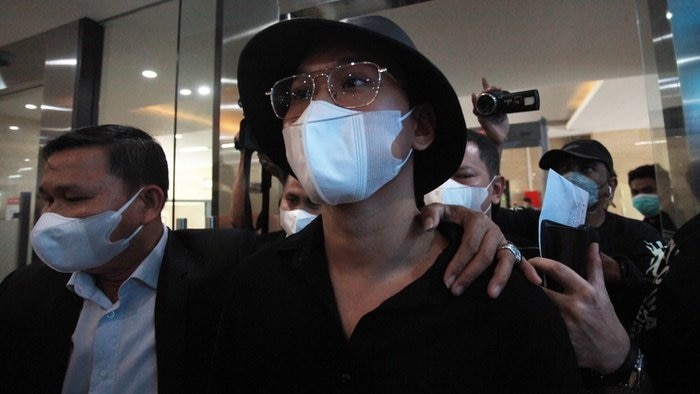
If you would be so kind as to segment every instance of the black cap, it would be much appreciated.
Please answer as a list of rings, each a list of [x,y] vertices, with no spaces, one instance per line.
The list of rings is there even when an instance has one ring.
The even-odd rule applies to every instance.
[[[555,166],[567,157],[573,156],[575,157],[603,162],[609,170],[611,174],[615,175],[612,157],[607,149],[598,141],[590,139],[582,139],[567,143],[562,149],[556,149],[546,152],[541,158],[539,162],[539,168],[547,170]]]
[[[269,98],[266,94],[276,81],[295,74],[303,58],[316,48],[335,43],[353,43],[366,46],[374,52],[388,54],[398,65],[404,73],[412,91],[418,92],[433,106],[436,117],[436,134],[433,142],[426,150],[414,152],[414,190],[417,198],[439,186],[456,172],[463,158],[466,142],[466,124],[458,98],[452,86],[440,70],[417,50],[407,34],[391,20],[380,16],[363,16],[340,21],[311,18],[299,18],[278,22],[257,33],[246,45],[240,55],[237,75],[242,108],[261,150],[276,164],[288,172],[293,173],[287,161],[282,133],[282,121],[274,115]]]

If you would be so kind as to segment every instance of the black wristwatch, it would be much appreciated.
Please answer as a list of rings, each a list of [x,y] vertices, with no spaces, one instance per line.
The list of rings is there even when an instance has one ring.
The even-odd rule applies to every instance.
[[[619,386],[629,389],[639,389],[642,381],[644,370],[644,356],[639,347],[632,341],[630,341],[630,348],[626,358],[622,365],[614,372],[608,375],[601,376],[601,382],[603,386]]]

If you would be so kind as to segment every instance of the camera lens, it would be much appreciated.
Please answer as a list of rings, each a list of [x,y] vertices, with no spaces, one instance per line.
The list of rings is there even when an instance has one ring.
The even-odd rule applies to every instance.
[[[493,115],[496,111],[498,101],[496,96],[492,94],[488,93],[482,93],[478,98],[476,104],[475,109],[478,115],[483,116],[488,116]]]

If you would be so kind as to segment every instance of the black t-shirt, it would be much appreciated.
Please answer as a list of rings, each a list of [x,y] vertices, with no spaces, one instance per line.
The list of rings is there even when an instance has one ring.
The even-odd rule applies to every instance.
[[[212,390],[220,393],[238,389],[242,392],[353,392],[362,393],[385,392],[577,392],[580,387],[580,375],[566,329],[556,308],[538,287],[532,285],[516,270],[499,298],[493,301],[486,294],[486,285],[493,271],[484,274],[460,297],[453,297],[442,282],[444,270],[460,241],[461,231],[456,225],[444,224],[438,228],[450,241],[449,246],[425,274],[360,319],[351,337],[346,340],[336,305],[324,250],[322,220],[316,220],[304,231],[252,256],[236,272],[232,296],[224,313],[215,356]]]
[[[662,237],[665,242],[669,242],[677,230],[677,228],[674,223],[669,214],[662,210],[658,215],[650,217],[645,217],[643,221],[656,229]]]
[[[645,354],[648,371],[657,392],[686,392],[698,389],[697,375],[700,371],[700,215],[696,215],[678,230],[669,244],[666,256],[666,265],[661,265],[655,282],[655,288],[646,299],[644,308],[640,312],[639,324],[634,332],[639,338],[642,350]]]

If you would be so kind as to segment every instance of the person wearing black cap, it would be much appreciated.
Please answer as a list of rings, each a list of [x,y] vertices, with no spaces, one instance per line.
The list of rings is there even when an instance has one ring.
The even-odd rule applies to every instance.
[[[697,337],[700,320],[700,267],[697,263],[697,257],[700,253],[700,245],[697,241],[700,233],[700,213],[685,223],[672,237],[663,260],[655,269],[655,278],[652,291],[647,294],[629,335],[620,335],[619,329],[614,329],[621,324],[614,314],[609,313],[612,307],[605,288],[595,277],[600,275],[600,268],[592,261],[592,278],[585,280],[572,270],[555,261],[544,259],[532,259],[531,263],[541,270],[552,276],[568,290],[563,294],[550,293],[552,298],[560,307],[569,327],[572,341],[580,340],[575,349],[582,351],[588,365],[597,365],[601,369],[616,372],[604,378],[624,377],[620,384],[633,392],[684,393],[697,385],[696,376],[700,368],[700,342]],[[695,160],[690,163],[686,174],[687,180],[696,199],[700,200],[700,160]]]
[[[588,139],[582,139],[569,142],[560,149],[550,150],[543,155],[539,162],[540,168],[555,171],[589,193],[588,207],[586,224],[598,229],[602,263],[608,289],[611,299],[624,326],[629,329],[636,315],[643,298],[650,291],[654,269],[660,262],[664,252],[664,244],[660,235],[650,226],[640,221],[624,217],[607,211],[617,185],[617,179],[611,154],[599,141]]]
[[[600,250],[606,284],[617,313],[627,330],[631,327],[643,298],[651,290],[651,281],[663,256],[665,245],[659,233],[652,227],[638,220],[628,218],[606,211],[611,202],[617,185],[617,178],[611,154],[599,141],[587,139],[581,139],[567,143],[560,149],[550,150],[543,155],[538,163],[541,169],[555,171],[589,193],[588,208],[586,218],[586,224],[597,229],[600,245]],[[524,237],[531,237],[535,242],[538,231],[539,211],[525,209],[523,210],[500,210],[494,220],[505,233],[518,234]]]
[[[214,392],[337,392],[506,391],[567,392],[579,390],[580,382],[575,357],[561,317],[545,295],[516,271],[497,301],[485,295],[486,280],[480,277],[459,297],[452,296],[441,280],[444,268],[460,241],[459,227],[444,223],[436,231],[425,233],[420,225],[418,207],[424,194],[449,179],[461,163],[465,147],[466,126],[458,98],[443,74],[417,50],[401,28],[386,18],[370,16],[340,22],[316,19],[291,19],[268,27],[252,37],[240,55],[238,75],[241,102],[263,152],[297,177],[312,200],[322,204],[321,215],[303,230],[252,256],[237,269],[217,340],[210,390]]]

